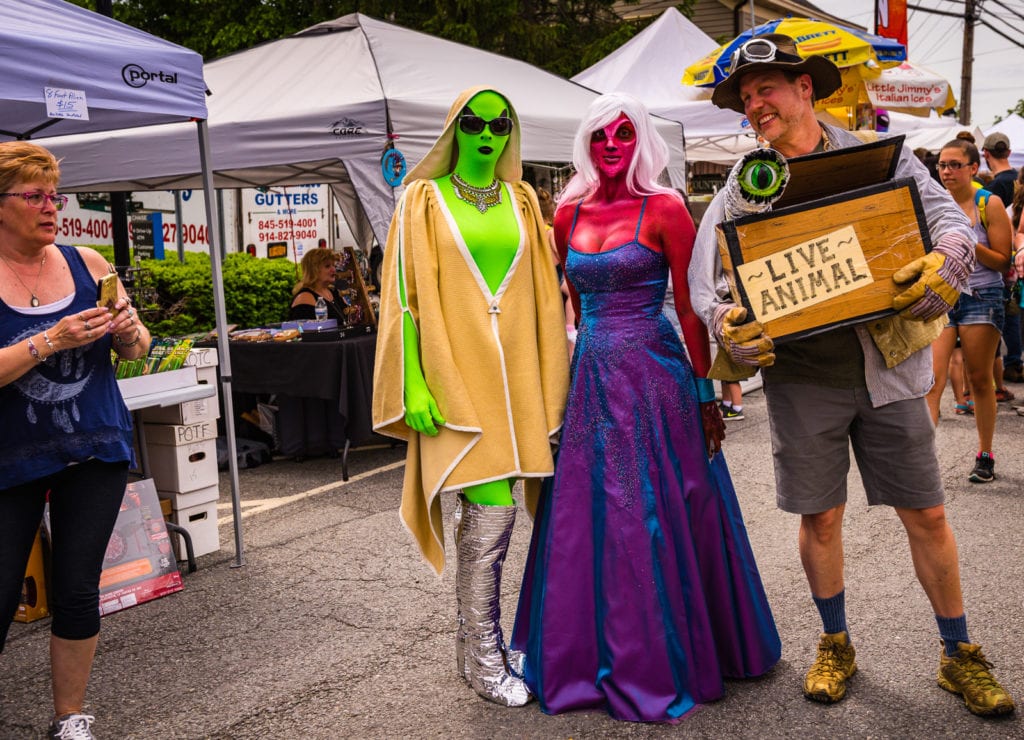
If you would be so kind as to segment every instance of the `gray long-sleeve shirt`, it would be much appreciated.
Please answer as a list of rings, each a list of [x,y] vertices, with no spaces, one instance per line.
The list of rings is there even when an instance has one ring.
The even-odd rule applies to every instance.
[[[925,395],[934,382],[930,350],[926,348],[911,355],[908,359],[892,368],[887,368],[884,359],[872,340],[864,322],[854,326],[863,352],[865,382],[874,406],[878,407],[892,402]],[[724,192],[719,192],[713,200],[703,218],[697,235],[688,275],[692,306],[706,325],[711,326],[713,316],[718,305],[732,302],[718,250],[715,227],[725,219]],[[914,178],[920,194],[928,230],[934,246],[945,234],[956,234],[964,244],[972,245],[976,242],[968,219],[945,189],[931,177],[928,171],[905,145],[899,157],[895,178]],[[849,132],[823,124],[833,148],[846,148],[863,143]],[[969,274],[974,262],[974,249],[952,253],[947,257],[970,261],[965,266]],[[827,376],[830,358],[821,357],[822,376]]]

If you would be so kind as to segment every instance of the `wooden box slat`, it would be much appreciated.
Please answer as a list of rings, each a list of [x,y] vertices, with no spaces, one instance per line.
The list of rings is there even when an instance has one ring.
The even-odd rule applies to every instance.
[[[841,326],[891,314],[891,298],[904,289],[891,280],[893,272],[931,249],[917,186],[912,179],[902,179],[862,188],[854,191],[720,224],[717,231],[720,253],[734,299],[765,326],[766,333],[779,343]],[[752,273],[761,277],[743,276],[736,273]],[[810,268],[807,258],[815,261]]]

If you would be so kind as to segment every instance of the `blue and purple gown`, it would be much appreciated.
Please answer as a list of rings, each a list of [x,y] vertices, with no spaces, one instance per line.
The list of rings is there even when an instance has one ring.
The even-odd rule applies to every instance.
[[[581,298],[582,318],[573,359],[571,383],[555,473],[548,481],[537,512],[511,646],[526,653],[525,679],[546,713],[600,709],[621,720],[674,722],[694,707],[723,697],[723,679],[764,675],[778,660],[782,649],[722,453],[707,459],[693,371],[676,332],[662,312],[668,273],[665,255],[638,242],[646,200],[632,241],[602,253],[576,252],[571,245],[576,219],[570,231],[567,271]]]

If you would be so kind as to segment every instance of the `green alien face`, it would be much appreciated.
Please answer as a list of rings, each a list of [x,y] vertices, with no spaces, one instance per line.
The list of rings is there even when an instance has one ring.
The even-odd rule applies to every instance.
[[[467,164],[474,167],[487,166],[493,168],[509,141],[513,123],[509,115],[509,106],[503,97],[492,91],[484,91],[472,97],[459,115],[455,134],[459,153],[460,164]]]

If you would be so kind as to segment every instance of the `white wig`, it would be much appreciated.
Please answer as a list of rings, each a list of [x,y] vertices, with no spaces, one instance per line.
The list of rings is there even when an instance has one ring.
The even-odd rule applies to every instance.
[[[599,181],[599,172],[592,161],[590,149],[592,134],[615,121],[621,115],[627,116],[633,124],[637,137],[635,154],[629,165],[626,176],[627,189],[633,195],[639,197],[658,194],[668,194],[682,200],[676,190],[657,184],[657,178],[669,163],[669,148],[653,127],[647,108],[636,98],[624,93],[610,93],[602,95],[593,101],[575,136],[573,155],[573,162],[576,172],[558,197],[558,203],[569,203],[587,197],[597,189]]]

